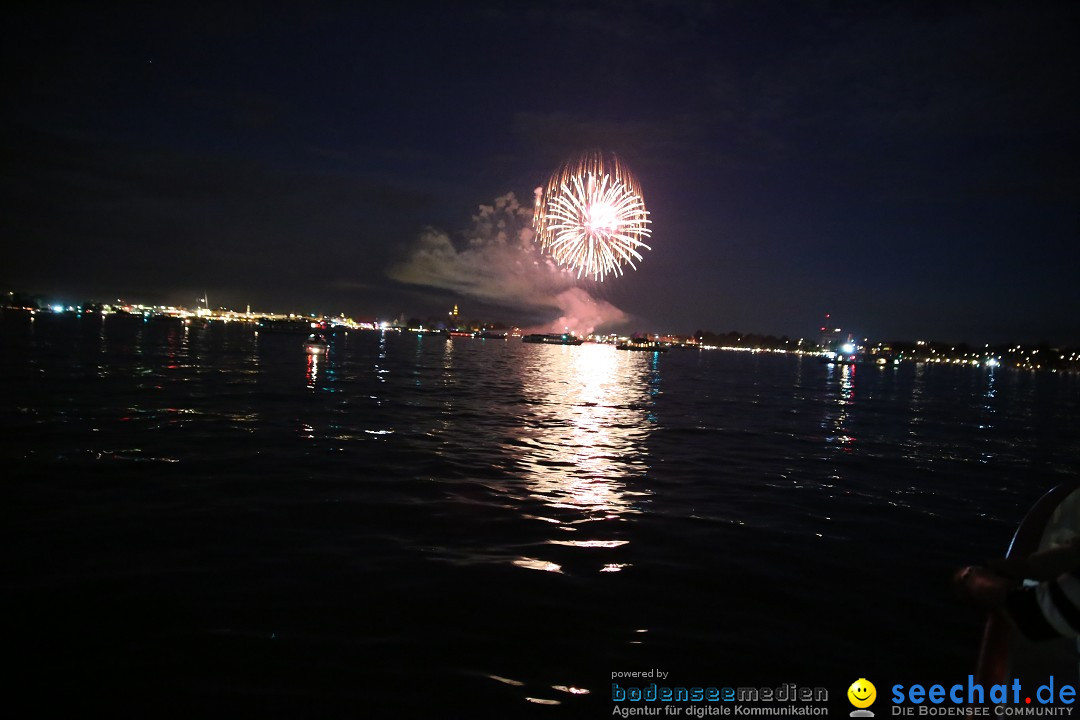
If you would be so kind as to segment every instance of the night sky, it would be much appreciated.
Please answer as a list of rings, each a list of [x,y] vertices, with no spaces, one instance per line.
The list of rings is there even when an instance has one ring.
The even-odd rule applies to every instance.
[[[87,3],[5,13],[1,285],[72,301],[113,299],[190,304],[206,291],[213,305],[392,317],[444,314],[456,301],[468,317],[527,322],[551,321],[568,311],[550,298],[569,290],[613,311],[623,331],[746,331],[814,337],[824,315],[870,339],[1080,342],[1078,3],[997,2],[544,2],[259,4],[232,10],[210,4]],[[491,219],[506,213],[512,246],[539,187],[560,162],[592,147],[615,152],[634,170],[652,216],[652,247],[636,270],[603,283],[526,276],[510,267]]]

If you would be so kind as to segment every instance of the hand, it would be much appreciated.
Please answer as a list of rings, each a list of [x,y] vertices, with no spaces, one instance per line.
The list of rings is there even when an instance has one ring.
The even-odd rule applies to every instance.
[[[954,589],[964,598],[982,607],[999,607],[1004,605],[1009,591],[1016,586],[1016,582],[1011,579],[986,568],[978,566],[968,566],[958,571],[954,576],[953,581]]]

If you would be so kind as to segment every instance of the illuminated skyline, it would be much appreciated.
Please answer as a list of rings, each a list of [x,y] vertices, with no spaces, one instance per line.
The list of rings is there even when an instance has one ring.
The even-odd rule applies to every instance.
[[[381,315],[428,314],[462,301],[493,317],[527,311],[533,317],[685,331],[742,328],[800,337],[828,311],[880,337],[921,337],[1072,344],[1080,342],[1077,223],[1080,188],[1074,166],[1080,111],[1075,91],[1077,5],[1071,3],[837,6],[814,3],[586,3],[550,2],[287,7],[253,13],[221,7],[29,6],[9,15],[13,38],[0,51],[11,88],[3,125],[3,287],[87,299],[123,295],[174,303],[207,292],[225,305],[335,308]],[[650,249],[636,271],[602,283],[530,269],[545,258],[497,225],[532,211],[533,192],[560,162],[594,146],[615,152],[633,169],[648,197]]]

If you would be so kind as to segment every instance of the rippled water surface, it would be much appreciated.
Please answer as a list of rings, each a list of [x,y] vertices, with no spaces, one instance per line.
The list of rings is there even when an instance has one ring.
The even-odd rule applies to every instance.
[[[328,357],[308,357],[297,336],[261,334],[239,324],[192,328],[137,319],[8,314],[0,322],[6,572],[3,592],[13,602],[6,639],[20,661],[14,681],[40,698],[119,708],[182,709],[199,714],[261,710],[291,715],[468,716],[472,713],[608,716],[611,672],[661,667],[680,683],[714,685],[797,683],[843,689],[857,676],[915,683],[963,678],[973,667],[981,620],[951,599],[947,581],[953,567],[1002,552],[1025,509],[1045,490],[1080,473],[1080,377],[938,366],[831,368],[811,358],[728,352],[625,353],[608,346],[551,347],[499,341],[356,331],[334,337]]]

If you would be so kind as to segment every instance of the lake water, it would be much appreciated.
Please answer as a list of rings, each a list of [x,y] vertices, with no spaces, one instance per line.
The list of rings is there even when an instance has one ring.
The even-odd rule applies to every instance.
[[[660,668],[674,685],[824,685],[838,701],[856,677],[873,679],[880,693],[894,682],[959,682],[974,668],[982,618],[952,599],[947,581],[955,567],[1003,553],[1019,519],[1043,491],[1080,473],[1080,376],[950,366],[830,367],[811,357],[714,351],[629,353],[598,345],[567,347],[368,331],[335,336],[328,357],[308,357],[297,336],[261,334],[241,323],[193,328],[132,318],[6,314],[0,324],[0,369],[7,616],[5,643],[19,667],[9,680],[40,703],[160,714],[403,717],[610,717],[612,673]]]

